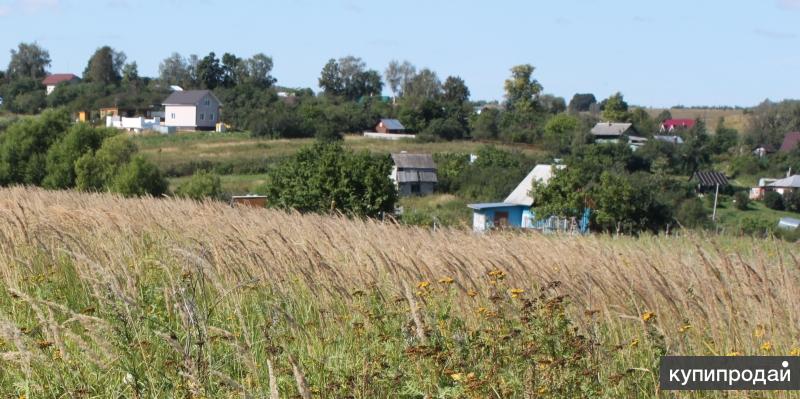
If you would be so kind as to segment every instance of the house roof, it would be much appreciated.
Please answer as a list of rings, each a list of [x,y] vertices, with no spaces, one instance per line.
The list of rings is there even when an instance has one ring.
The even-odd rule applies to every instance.
[[[723,173],[712,171],[698,171],[693,176],[693,180],[698,180],[702,186],[713,186],[717,185],[724,186],[728,185],[727,179]]]
[[[174,91],[164,100],[163,105],[198,105],[201,100],[207,95],[211,95],[219,104],[219,101],[210,90],[189,90],[187,91]]]
[[[393,153],[391,156],[394,163],[398,168],[423,169],[435,169],[437,168],[431,154],[421,154],[399,153]]]
[[[632,127],[632,123],[622,123],[604,122],[600,122],[595,125],[591,130],[592,135],[609,136],[620,136]]]
[[[793,175],[786,178],[778,180],[768,185],[769,187],[790,188],[800,188],[800,175]]]
[[[653,138],[660,141],[667,142],[675,144],[683,144],[684,140],[679,136],[671,135],[654,135]]]
[[[50,75],[43,79],[42,84],[46,86],[53,86],[63,82],[67,82],[79,78],[75,75],[70,73],[64,74],[54,74]]]
[[[403,171],[398,171],[396,178],[398,183],[438,183],[437,173],[433,171],[405,170]]]
[[[676,128],[691,128],[695,126],[696,122],[694,119],[667,119],[661,124],[665,129]]]
[[[795,149],[800,145],[800,132],[792,132],[785,135],[783,143],[780,148],[780,152],[790,152]]]
[[[554,170],[562,169],[566,167],[565,165],[556,165],[538,164],[531,171],[519,184],[504,201],[506,203],[521,205],[531,206],[534,202],[532,197],[530,196],[530,192],[533,186],[533,182],[538,181],[546,185],[553,175]]]
[[[516,207],[523,206],[525,205],[502,202],[498,202],[494,203],[484,203],[468,204],[467,206],[472,209],[477,210],[482,210],[486,209],[495,208]]]
[[[796,228],[800,227],[800,219],[798,219],[787,217],[782,217],[779,221],[779,226],[783,226],[791,228]]]
[[[405,130],[405,128],[399,120],[395,119],[381,119],[380,121],[387,129],[392,130]]]

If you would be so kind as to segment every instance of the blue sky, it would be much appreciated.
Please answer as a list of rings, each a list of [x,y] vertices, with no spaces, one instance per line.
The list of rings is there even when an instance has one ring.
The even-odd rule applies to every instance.
[[[592,92],[600,99],[620,90],[629,103],[655,107],[677,105],[753,105],[764,99],[800,98],[800,0],[676,0],[665,2],[634,0],[465,1],[421,0],[290,0],[284,1],[192,0],[0,0],[0,69],[8,65],[9,51],[21,41],[36,41],[51,52],[52,71],[81,73],[94,49],[106,44],[125,52],[130,60],[137,61],[141,75],[156,76],[159,62],[176,50],[184,55],[231,52],[241,57],[261,52],[274,57],[274,75],[281,86],[317,88],[318,73],[328,59],[352,54],[363,58],[369,67],[382,72],[391,59],[408,60],[418,67],[430,67],[443,79],[450,74],[463,77],[476,99],[501,99],[510,66],[526,62],[536,66],[535,76],[548,92],[568,99],[576,92]]]

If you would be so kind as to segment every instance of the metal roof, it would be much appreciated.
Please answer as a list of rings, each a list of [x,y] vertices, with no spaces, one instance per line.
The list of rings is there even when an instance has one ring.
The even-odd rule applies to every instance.
[[[385,127],[390,130],[405,130],[405,128],[399,120],[395,119],[381,119],[380,121],[384,126]]]
[[[768,185],[769,187],[790,188],[800,188],[800,175],[792,175],[792,176],[782,179],[776,181]]]
[[[683,144],[684,140],[679,136],[671,135],[656,135],[652,137],[656,140],[676,144]]]
[[[467,206],[472,209],[477,210],[481,210],[493,208],[516,207],[526,207],[525,205],[508,203],[502,202],[498,202],[496,203],[486,203],[468,204]]]
[[[437,175],[435,171],[425,171],[412,170],[408,171],[397,171],[397,183],[414,183],[418,182],[433,183],[437,183],[438,181]]]
[[[531,206],[534,202],[530,194],[534,181],[538,181],[544,184],[548,182],[553,175],[554,171],[558,169],[562,169],[566,167],[565,165],[556,165],[540,164],[535,166],[532,170],[519,184],[504,201],[506,203],[521,205]]]
[[[186,91],[174,91],[164,100],[163,105],[198,105],[202,98],[209,95],[219,103],[219,101],[210,90],[190,90]]]
[[[600,122],[595,125],[591,130],[592,135],[609,136],[617,136],[621,135],[627,131],[632,127],[632,123],[620,123],[604,122]]]
[[[800,226],[800,219],[798,219],[787,217],[782,217],[779,221],[778,225],[781,227],[796,229]]]
[[[724,174],[719,172],[709,171],[702,171],[696,172],[693,176],[693,180],[698,180],[702,186],[713,186],[717,185],[724,186],[728,185],[728,181]]]
[[[393,153],[391,156],[394,163],[398,168],[423,169],[430,169],[434,170],[437,168],[431,154],[421,154],[399,153]]]

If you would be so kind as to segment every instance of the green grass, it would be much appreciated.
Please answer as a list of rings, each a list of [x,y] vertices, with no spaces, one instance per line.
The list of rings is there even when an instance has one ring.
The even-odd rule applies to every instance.
[[[236,175],[220,175],[223,193],[233,195],[241,195],[255,193],[257,189],[267,181],[267,174],[238,174]],[[191,176],[184,176],[180,177],[168,178],[170,191],[174,192],[179,185],[191,178]]]
[[[778,221],[783,217],[787,217],[800,218],[800,214],[787,211],[778,211],[766,207],[762,201],[750,201],[747,210],[738,210],[730,197],[723,197],[718,206],[718,226],[727,231],[736,233],[743,229],[748,230],[759,230],[763,231],[767,229],[773,230],[777,228]]]
[[[400,218],[402,222],[413,225],[433,227],[435,221],[437,226],[462,227],[468,227],[471,219],[471,211],[467,206],[466,201],[456,196],[448,194],[439,194],[435,195],[416,197],[405,197],[400,199],[399,204],[404,209],[404,213]]]
[[[133,140],[139,147],[142,154],[158,165],[160,169],[172,176],[180,176],[191,175],[197,168],[206,169],[219,168],[219,174],[265,173],[274,163],[294,154],[300,148],[313,143],[313,139],[278,139],[274,140],[249,137],[249,133],[223,133],[190,132],[171,135],[148,135],[136,136]],[[374,153],[385,154],[402,151],[431,153],[446,152],[477,152],[485,143],[466,141],[423,143],[410,140],[393,141],[370,139],[360,136],[350,135],[345,137],[345,146],[357,151],[366,150]],[[530,155],[542,153],[538,148],[524,144],[511,145],[497,144],[501,148],[518,150]]]

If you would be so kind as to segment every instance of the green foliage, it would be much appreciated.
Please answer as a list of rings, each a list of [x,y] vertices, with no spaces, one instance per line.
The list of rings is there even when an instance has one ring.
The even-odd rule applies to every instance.
[[[786,211],[796,212],[800,213],[800,189],[796,189],[784,195],[784,203]]]
[[[11,49],[11,58],[7,70],[7,77],[11,80],[25,79],[40,80],[46,76],[48,68],[51,62],[49,52],[36,43],[27,43],[21,42],[16,50]]]
[[[498,138],[500,127],[500,111],[493,108],[484,108],[479,115],[471,117],[470,122],[471,135],[474,139],[483,140],[490,140]]]
[[[294,209],[304,212],[342,212],[346,214],[361,216],[377,216],[385,212],[392,213],[397,197],[396,189],[389,178],[391,163],[387,157],[377,157],[365,152],[357,153],[344,149],[339,143],[318,143],[302,149],[272,172],[265,191],[271,205],[279,208]]]
[[[92,152],[98,149],[106,138],[116,135],[117,131],[104,128],[95,128],[85,124],[81,123],[73,125],[61,139],[50,147],[47,153],[47,175],[42,184],[45,188],[58,189],[63,189],[75,186],[76,180],[76,161],[88,152]]]
[[[532,110],[534,101],[541,92],[543,88],[541,84],[532,77],[535,67],[529,64],[515,66],[511,68],[511,78],[506,80],[504,86],[509,110],[519,110],[527,112]]]
[[[222,198],[222,189],[220,177],[212,173],[202,171],[195,174],[188,180],[177,187],[175,191],[175,195],[196,200],[201,200],[205,198],[218,199]]]
[[[579,112],[588,112],[593,104],[598,103],[594,95],[590,93],[580,94],[582,93],[576,93],[569,102],[568,109],[570,113]]]
[[[745,142],[750,145],[769,144],[777,148],[781,145],[785,134],[789,132],[800,130],[800,100],[787,100],[777,103],[767,100],[748,111],[750,123],[749,123],[745,138]]]
[[[720,118],[714,135],[711,140],[710,147],[710,151],[715,154],[721,154],[725,153],[730,149],[738,144],[739,138],[738,130],[732,128],[726,127],[724,123],[724,118]]]
[[[196,68],[196,78],[199,84],[206,89],[214,89],[222,83],[224,71],[220,63],[220,61],[216,56],[214,52],[211,52],[199,61]]]
[[[739,191],[734,194],[735,207],[739,210],[747,210],[749,207],[749,203],[750,201],[748,193],[745,191]]]
[[[676,219],[682,226],[690,228],[697,228],[709,226],[710,213],[701,199],[695,197],[686,200],[681,203],[677,209],[676,214]]]
[[[777,210],[784,210],[785,206],[784,199],[782,195],[774,191],[767,191],[764,196],[763,201],[766,207],[770,209]]]
[[[581,124],[577,118],[568,114],[559,114],[549,119],[544,128],[543,140],[545,148],[554,153],[567,153],[573,141],[576,134],[580,133]]]
[[[62,111],[48,110],[38,117],[22,118],[10,126],[0,137],[0,185],[21,184],[40,185],[46,175],[46,155],[51,145],[65,135],[70,122],[69,114]]]
[[[436,139],[451,140],[459,139],[463,138],[466,134],[464,127],[456,120],[449,118],[440,118],[432,120],[428,123],[426,128],[420,133],[421,139],[430,138]]]
[[[484,146],[477,153],[477,159],[473,164],[469,164],[469,154],[453,153],[442,153],[433,155],[438,167],[437,175],[439,181],[437,187],[439,191],[454,194],[469,201],[498,201],[507,196],[519,182],[523,178],[527,175],[536,163],[536,159],[531,159],[520,153],[502,150],[492,146]]]
[[[122,75],[122,69],[125,63],[126,57],[124,53],[115,51],[110,46],[104,46],[96,50],[96,51],[90,59],[86,68],[83,74],[84,80],[105,85],[118,83],[121,79]]]
[[[111,190],[127,197],[148,195],[155,196],[159,196],[166,193],[168,188],[168,184],[156,166],[148,161],[140,155],[135,155],[129,163],[120,168],[119,172],[113,179],[110,186]]]
[[[611,122],[627,122],[630,116],[628,112],[628,104],[625,102],[621,93],[618,92],[606,99],[601,103],[603,120]]]
[[[349,100],[356,100],[365,96],[377,96],[381,93],[383,86],[380,74],[376,71],[366,69],[366,65],[360,57],[348,56],[338,60],[330,59],[323,68],[318,82],[320,86],[328,96],[343,97]]]
[[[95,152],[87,152],[75,162],[76,184],[76,188],[87,191],[95,191],[107,188],[123,166],[130,162],[130,161],[137,151],[136,147],[126,135],[116,135],[105,139],[99,149]]]

